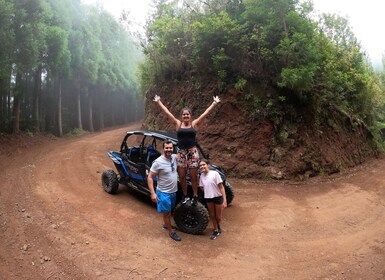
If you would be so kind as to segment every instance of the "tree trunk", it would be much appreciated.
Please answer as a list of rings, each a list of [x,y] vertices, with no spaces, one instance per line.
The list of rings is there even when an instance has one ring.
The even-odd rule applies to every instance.
[[[57,119],[58,135],[59,137],[63,137],[62,120],[62,110],[61,112],[62,104],[62,91],[61,80],[59,80],[58,91],[57,108]]]
[[[81,100],[80,89],[78,89],[77,92],[77,97],[76,95],[77,100],[76,105],[77,103],[77,128],[81,129],[81,130],[83,129],[82,125],[82,121],[81,106]]]
[[[0,79],[0,87],[1,105],[0,112],[1,110],[0,119],[1,117],[0,124],[0,129],[4,131],[8,131],[8,133],[11,129],[10,125],[11,117],[11,95],[10,91],[11,81],[11,74],[12,70],[10,66],[2,65],[3,69],[3,75]]]
[[[4,129],[6,121],[7,121],[6,108],[6,93],[4,80],[0,78],[0,130]]]
[[[93,104],[92,95],[88,93],[87,95],[88,97],[88,128],[90,132],[94,132],[93,119]],[[88,89],[87,90],[88,92]]]
[[[32,103],[33,103],[32,109],[33,129],[34,132],[38,132],[40,131],[40,127],[39,104],[41,93],[41,76],[42,68],[41,63],[35,73],[35,79],[33,95],[33,99]]]
[[[7,94],[7,116],[8,128],[6,129],[10,129],[10,125],[11,113],[11,91],[9,87]]]
[[[288,37],[289,33],[288,35],[288,29],[287,27],[285,15],[281,15],[281,20],[283,29],[286,36]]]
[[[128,101],[124,100],[125,101],[121,103],[122,107],[123,117],[123,123],[128,123],[131,118],[130,115],[132,114],[132,110],[133,112],[135,106],[132,106],[134,104],[131,102],[132,98],[130,95],[128,98]],[[131,104],[131,106],[131,107],[127,105]],[[125,103],[127,102],[128,104]],[[127,109],[130,108],[129,110]]]
[[[104,130],[104,102],[99,102],[99,130],[102,131]]]
[[[12,131],[13,133],[17,133],[20,132],[20,97],[19,95],[15,95],[14,97],[13,106],[12,125]]]
[[[16,79],[15,92],[13,100],[12,120],[12,132],[17,134],[20,130],[20,109],[22,90],[23,86],[22,85],[22,74],[18,71],[17,70]]]

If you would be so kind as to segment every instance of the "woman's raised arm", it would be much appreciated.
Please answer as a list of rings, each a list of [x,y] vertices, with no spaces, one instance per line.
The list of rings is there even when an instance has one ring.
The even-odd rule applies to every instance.
[[[181,122],[181,121],[176,118],[175,117],[160,100],[160,96],[156,95],[155,96],[153,100],[155,102],[156,102],[169,119],[175,124],[177,125],[175,126],[180,126]]]
[[[206,118],[209,113],[213,110],[214,106],[220,102],[220,98],[217,96],[215,96],[214,95],[212,104],[206,109],[204,113],[203,113],[196,119],[192,122],[192,126],[194,127],[198,125]]]

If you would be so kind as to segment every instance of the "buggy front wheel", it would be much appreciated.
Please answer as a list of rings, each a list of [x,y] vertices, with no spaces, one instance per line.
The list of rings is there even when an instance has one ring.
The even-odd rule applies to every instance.
[[[102,173],[101,180],[104,191],[110,194],[114,194],[117,193],[117,192],[119,185],[118,179],[116,173],[112,170],[107,170]]]
[[[227,205],[230,205],[231,204],[233,200],[235,195],[233,187],[226,181],[224,185],[226,197],[227,203]]]
[[[209,222],[209,214],[207,210],[202,203],[198,202],[196,206],[189,203],[184,204],[180,203],[175,207],[174,212],[174,220],[178,228],[185,233],[197,235],[198,234],[202,234],[206,228]]]

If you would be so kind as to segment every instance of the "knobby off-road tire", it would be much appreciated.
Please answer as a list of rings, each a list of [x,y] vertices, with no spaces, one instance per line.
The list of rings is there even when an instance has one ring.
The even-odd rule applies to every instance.
[[[102,184],[104,191],[110,194],[116,194],[118,190],[119,184],[118,179],[116,173],[112,170],[107,170],[103,172],[101,178]]]
[[[224,186],[226,195],[227,205],[230,205],[231,204],[233,200],[235,195],[233,187],[227,182],[226,182]]]
[[[202,203],[198,202],[196,206],[194,206],[189,202],[183,205],[180,203],[175,207],[174,212],[174,220],[179,230],[186,233],[195,235],[202,234],[206,228],[209,222],[209,214],[207,209]]]

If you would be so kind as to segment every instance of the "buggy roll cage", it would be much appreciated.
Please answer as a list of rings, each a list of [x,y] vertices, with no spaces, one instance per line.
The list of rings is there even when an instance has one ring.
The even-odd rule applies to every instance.
[[[174,146],[176,146],[178,142],[177,138],[176,133],[171,132],[167,131],[163,131],[141,130],[137,130],[135,131],[131,131],[127,132],[122,142],[120,149],[121,152],[126,151],[128,151],[127,139],[132,135],[144,136],[141,143],[140,144],[140,149],[144,149],[144,143],[147,137],[153,137],[154,139],[152,145],[156,150],[156,145],[155,141],[156,139],[162,141],[168,140],[172,142]],[[209,160],[209,154],[206,154],[197,141],[196,146],[201,154],[205,159]]]

